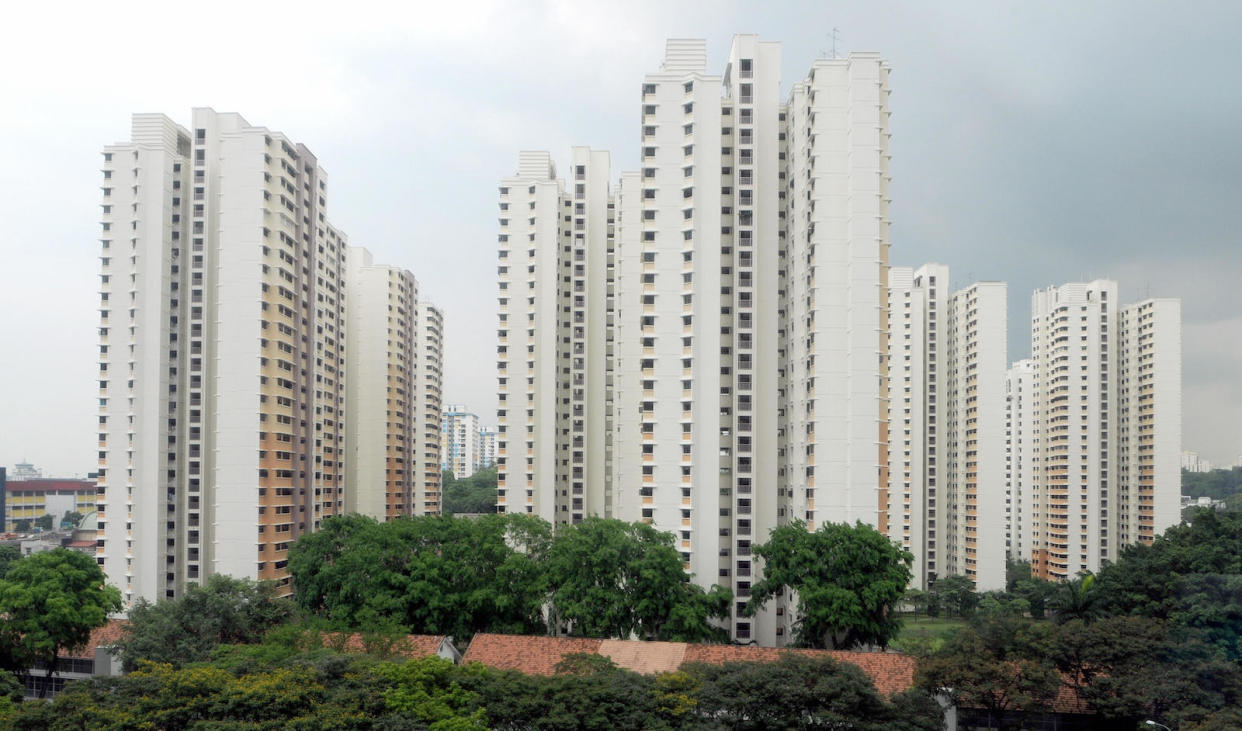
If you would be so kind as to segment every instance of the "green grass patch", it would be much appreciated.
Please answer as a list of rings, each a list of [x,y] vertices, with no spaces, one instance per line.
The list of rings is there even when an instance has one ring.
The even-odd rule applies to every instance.
[[[967,625],[966,619],[904,615],[900,635],[891,643],[893,648],[903,652],[918,654],[936,651],[961,628]]]

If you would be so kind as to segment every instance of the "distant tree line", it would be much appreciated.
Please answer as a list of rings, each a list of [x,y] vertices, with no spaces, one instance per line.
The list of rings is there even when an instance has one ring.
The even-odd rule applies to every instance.
[[[456,479],[452,470],[443,470],[441,492],[443,513],[450,515],[496,513],[496,509],[498,473],[496,467],[489,467],[464,478]]]

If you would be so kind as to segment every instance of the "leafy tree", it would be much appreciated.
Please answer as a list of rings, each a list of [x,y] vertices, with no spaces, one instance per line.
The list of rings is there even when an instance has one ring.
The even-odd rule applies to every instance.
[[[732,596],[729,590],[715,585],[709,592],[692,583],[673,544],[673,536],[646,524],[591,517],[576,525],[564,526],[552,542],[547,561],[547,575],[555,617],[554,631],[564,624],[570,633],[578,636],[626,638],[633,633],[644,639],[681,641],[726,640],[728,635],[710,621],[727,617]]]
[[[320,530],[303,536],[290,550],[289,566],[296,588],[295,600],[302,608],[341,629],[357,629],[392,623],[408,632],[451,635],[464,641],[477,632],[540,632],[543,628],[541,613],[546,596],[542,562],[551,536],[549,524],[529,515],[488,515],[475,520],[436,516],[401,519],[381,524],[365,516],[351,515],[324,520]]]
[[[1059,623],[1076,619],[1088,622],[1095,620],[1104,613],[1104,596],[1096,587],[1096,577],[1090,573],[1085,573],[1074,579],[1060,582],[1056,587],[1049,601],[1050,608],[1054,610],[1054,618]]]
[[[869,679],[858,667],[825,657],[815,658],[796,653],[785,653],[774,663],[733,662],[720,665],[690,664],[682,668],[699,683],[697,710],[699,719],[733,729],[803,728],[817,727],[867,729],[891,729],[898,715],[879,695]],[[910,728],[939,729],[942,722],[939,706],[914,703],[908,697],[903,704],[907,712],[914,711],[913,717],[905,719]]]
[[[61,518],[61,525],[71,525],[76,526],[81,518],[82,515],[72,510],[67,510]]]
[[[475,729],[487,729],[485,709],[480,707],[478,694],[463,688],[456,678],[460,673],[451,661],[432,656],[399,664],[387,663],[377,666],[375,672],[390,682],[391,686],[384,692],[384,701],[389,710],[410,715],[423,723],[427,723],[432,731],[469,731]],[[463,672],[485,672],[477,665]]]
[[[869,526],[826,523],[813,533],[808,531],[804,522],[796,521],[773,529],[767,543],[754,547],[754,552],[765,561],[763,578],[752,587],[752,596],[746,607],[747,615],[753,615],[769,600],[787,590],[797,591],[799,605],[799,642],[815,647],[844,648],[869,644],[885,646],[899,633],[901,621],[895,609],[911,579],[912,555]]]
[[[1015,560],[1011,558],[1006,558],[1006,591],[1011,593],[1015,592],[1018,585],[1021,581],[1032,579],[1033,575],[1031,562],[1027,560]]]
[[[34,520],[34,526],[42,530],[47,531],[52,530],[55,518],[51,513],[47,513]]]
[[[473,513],[496,513],[497,485],[497,469],[493,467],[479,471],[469,477],[458,480],[451,478],[451,471],[445,471],[445,478],[451,480],[442,487],[444,511],[450,514]]]
[[[190,585],[180,598],[162,599],[155,604],[140,598],[130,610],[128,631],[118,645],[126,670],[132,670],[143,660],[179,667],[183,664],[208,660],[217,644],[258,643],[268,630],[290,620],[294,609],[292,603],[277,596],[276,587],[270,583],[262,583],[217,574],[210,577],[204,586]]]
[[[1028,619],[1002,614],[983,616],[978,622],[959,631],[935,654],[920,659],[915,683],[929,693],[945,693],[959,707],[984,709],[990,723],[1003,723],[1007,713],[1017,710],[1036,711],[1047,709],[1055,697],[1060,684],[1060,675],[1048,655],[1047,628]]]
[[[937,598],[939,607],[950,616],[968,617],[973,613],[979,601],[979,596],[975,593],[974,582],[968,577],[964,575],[950,575],[936,580],[930,590]]]
[[[39,661],[44,662],[48,679],[53,675],[58,654],[85,646],[93,629],[106,623],[108,614],[121,609],[120,591],[105,584],[105,576],[93,558],[74,551],[56,549],[30,555],[11,564],[4,578],[0,580],[0,616],[5,618],[0,625],[0,668],[25,675]]]
[[[3,579],[7,573],[9,566],[21,558],[21,554],[20,550],[17,546],[7,545],[0,545],[0,579]]]
[[[1242,661],[1242,513],[1205,510],[1198,513],[1191,524],[1170,527],[1150,545],[1137,544],[1124,548],[1118,562],[1101,567],[1095,587],[1100,594],[1101,610],[1110,614],[1139,615],[1168,620],[1176,624],[1202,630],[1207,640],[1223,650],[1233,661]]]
[[[1088,623],[1075,619],[1059,627],[1053,637],[1050,655],[1082,698],[1102,717],[1129,727],[1136,727],[1144,718],[1161,718],[1166,725],[1177,726],[1197,722],[1214,712],[1242,705],[1242,668],[1227,661],[1220,651],[1198,639],[1196,633],[1161,620],[1139,617],[1111,617]]]
[[[14,530],[18,533],[27,533],[32,532],[33,519],[25,518],[14,520]]]

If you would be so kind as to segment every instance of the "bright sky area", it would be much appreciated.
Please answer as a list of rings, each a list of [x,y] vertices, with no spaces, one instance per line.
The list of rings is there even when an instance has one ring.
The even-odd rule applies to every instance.
[[[308,145],[329,173],[329,218],[381,261],[412,269],[429,298],[446,309],[446,403],[466,404],[494,424],[495,263],[498,179],[515,172],[519,149],[546,149],[563,162],[573,144],[612,150],[614,173],[637,168],[641,77],[659,67],[666,37],[707,38],[712,73],[720,73],[734,32],[783,42],[783,83],[786,88],[832,48],[832,28],[839,28],[836,52],[879,51],[892,62],[892,248],[894,264],[946,263],[956,286],[984,279],[1009,282],[1009,360],[1029,355],[1029,294],[1037,287],[1101,277],[1118,279],[1124,302],[1151,295],[1183,298],[1184,446],[1218,463],[1242,456],[1242,95],[1239,3],[1069,2],[628,2],[275,3],[25,3],[7,8],[0,32],[0,258],[5,276],[0,291],[0,466],[27,459],[54,475],[82,475],[94,468],[97,362],[100,153],[103,145],[127,139],[132,112],[163,112],[186,125],[194,105],[235,112]]]

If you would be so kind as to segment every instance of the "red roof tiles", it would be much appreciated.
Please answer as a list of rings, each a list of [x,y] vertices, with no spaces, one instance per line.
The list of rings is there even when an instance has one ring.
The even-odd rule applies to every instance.
[[[774,662],[786,651],[814,657],[828,657],[857,666],[865,672],[882,694],[889,695],[911,688],[914,680],[915,662],[913,658],[900,654],[770,648],[766,647],[566,638],[481,634],[474,637],[464,657],[465,662],[475,661],[497,669],[515,670],[534,675],[550,675],[566,654],[588,653],[606,656],[620,667],[640,673],[655,673],[672,671],[689,662],[720,664],[727,662]]]
[[[393,639],[390,645],[383,639],[377,641],[380,649],[386,650],[392,654],[411,659],[416,659],[437,654],[445,640],[444,636],[412,635]],[[354,633],[348,636],[342,644],[340,634],[326,633],[322,639],[324,647],[338,649],[347,653],[367,653],[371,651],[361,633]]]
[[[96,648],[115,645],[127,633],[128,621],[120,619],[110,619],[106,624],[92,630],[89,640],[83,648],[61,655],[61,657],[84,659],[94,659]]]
[[[565,638],[523,635],[478,634],[473,637],[463,658],[463,662],[479,662],[492,668],[504,670],[517,670],[529,675],[554,675],[556,665],[567,655],[577,653],[599,654],[601,639]]]
[[[88,492],[93,493],[97,490],[96,482],[92,480],[62,479],[38,479],[34,480],[7,480],[5,488],[7,492]]]

